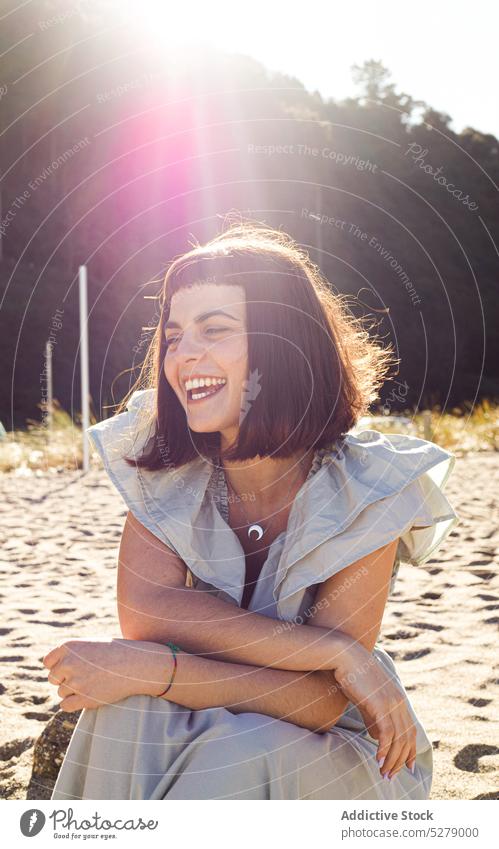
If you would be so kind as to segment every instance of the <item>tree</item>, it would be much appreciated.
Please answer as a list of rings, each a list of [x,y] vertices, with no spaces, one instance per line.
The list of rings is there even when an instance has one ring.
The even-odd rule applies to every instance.
[[[395,109],[401,114],[410,118],[414,110],[427,107],[425,101],[415,100],[409,95],[403,92],[397,94],[393,83],[388,83],[391,73],[380,61],[372,59],[364,62],[362,66],[355,65],[351,67],[353,80],[357,84],[363,86],[363,95],[356,100],[361,105],[368,108],[380,104]]]

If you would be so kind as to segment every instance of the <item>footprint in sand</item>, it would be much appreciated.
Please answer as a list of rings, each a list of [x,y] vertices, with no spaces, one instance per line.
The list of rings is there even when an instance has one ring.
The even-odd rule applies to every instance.
[[[488,772],[497,769],[497,766],[492,763],[481,763],[482,758],[491,758],[499,754],[499,747],[493,745],[481,744],[469,744],[462,748],[454,758],[454,763],[457,768],[464,771],[477,773],[482,772]]]
[[[18,757],[35,743],[35,737],[27,737],[23,739],[17,739],[7,742],[0,746],[0,760],[7,761],[14,757]]]
[[[49,700],[49,696],[40,696],[32,695],[28,696],[22,695],[21,696],[17,696],[13,698],[13,702],[14,701],[19,704],[29,702],[35,705],[39,705],[43,704]]]
[[[35,624],[41,624],[48,625],[54,627],[65,627],[74,623],[68,622],[61,622],[57,620],[48,621],[40,620],[33,620],[31,619],[27,622]]]
[[[495,572],[486,571],[478,569],[469,569],[470,573],[483,580],[483,581],[487,581],[492,580],[495,576]]]
[[[433,650],[430,648],[422,648],[414,651],[407,652],[402,656],[402,660],[409,660],[418,659],[427,655]]]
[[[493,678],[487,680],[479,686],[479,689],[483,690],[484,689],[489,689],[490,686],[495,686],[499,685],[499,678]]]
[[[499,617],[491,617],[489,618],[484,620],[484,623],[489,624],[494,624],[499,625]]]
[[[443,630],[445,626],[432,624],[430,623],[425,623],[420,622],[416,623],[409,623],[409,626],[418,629],[423,629],[430,630],[439,631]]]
[[[34,676],[32,675],[28,676],[23,672],[18,673],[12,673],[10,677],[24,681],[28,679],[30,683],[37,682],[42,682],[47,683],[47,676]]]
[[[442,597],[442,593],[430,591],[425,593],[422,596],[423,599],[437,600]]]
[[[395,640],[402,639],[408,639],[416,637],[418,634],[412,631],[399,630],[393,633],[386,634],[386,638]]]
[[[40,721],[47,721],[52,718],[52,713],[43,712],[29,711],[24,713],[23,712],[23,716],[28,719],[32,719]]]
[[[473,697],[473,698],[468,699],[468,703],[474,706],[479,707],[484,707],[491,703],[492,699],[486,699],[477,697]]]

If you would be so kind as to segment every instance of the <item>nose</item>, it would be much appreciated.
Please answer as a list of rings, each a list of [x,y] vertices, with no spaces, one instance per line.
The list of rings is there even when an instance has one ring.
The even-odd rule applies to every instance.
[[[206,345],[198,336],[195,331],[195,328],[185,331],[182,335],[180,341],[176,344],[174,354],[175,358],[180,362],[187,362],[198,359],[200,357],[206,352]]]

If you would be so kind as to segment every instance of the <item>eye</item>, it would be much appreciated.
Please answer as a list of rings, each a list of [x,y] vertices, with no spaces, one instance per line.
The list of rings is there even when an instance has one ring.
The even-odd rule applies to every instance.
[[[223,332],[229,329],[225,327],[217,327],[213,326],[205,329],[205,333],[209,334],[212,333],[216,333]],[[165,340],[165,345],[167,349],[173,344],[176,344],[179,340],[180,336],[171,336]]]
[[[167,349],[171,346],[170,345],[175,343],[178,341],[178,337],[170,337],[164,341]]]
[[[206,333],[215,332],[213,333],[222,332],[228,329],[229,328],[221,327],[210,327],[206,329]]]

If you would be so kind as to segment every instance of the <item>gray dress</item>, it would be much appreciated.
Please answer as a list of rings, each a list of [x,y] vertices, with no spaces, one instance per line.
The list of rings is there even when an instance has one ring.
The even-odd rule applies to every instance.
[[[358,709],[351,703],[328,733],[319,734],[284,720],[253,712],[234,714],[222,707],[194,711],[149,695],[134,695],[116,703],[81,711],[55,786],[51,799],[428,799],[432,780],[432,747],[423,726],[410,705],[417,729],[417,756],[414,776],[405,766],[392,781],[382,780],[376,760],[377,742],[369,735]],[[431,442],[403,435],[386,435],[366,429],[316,452],[310,473],[294,500],[286,529],[272,542],[248,609],[277,620],[307,622],[319,583],[392,540],[400,537],[392,580],[392,588],[401,560],[417,565],[427,560],[459,519],[442,490],[455,462],[454,456]],[[108,473],[129,508],[146,527],[178,553],[187,566],[190,583],[240,607],[245,581],[245,557],[241,544],[228,523],[228,497],[223,469],[199,457],[179,470],[145,471],[125,463],[123,456],[138,456],[150,435],[154,390],[134,392],[126,411],[87,429]],[[400,684],[394,662],[378,643],[373,653]]]

